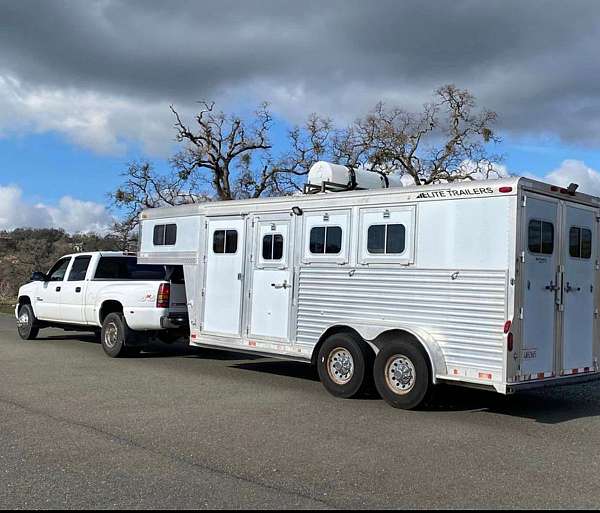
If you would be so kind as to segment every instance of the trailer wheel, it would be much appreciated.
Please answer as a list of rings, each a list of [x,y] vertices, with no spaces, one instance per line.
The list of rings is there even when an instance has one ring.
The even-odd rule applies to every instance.
[[[136,354],[141,351],[141,347],[134,345],[135,340],[135,336],[131,329],[128,327],[123,315],[120,313],[109,313],[105,318],[102,325],[101,336],[101,342],[103,349],[107,355],[114,358],[121,357],[128,354]]]
[[[377,390],[383,399],[393,407],[403,409],[415,409],[424,404],[432,391],[431,375],[426,357],[422,350],[414,344],[407,341],[401,340],[385,345],[375,358],[374,371],[374,379]]]
[[[358,336],[350,333],[338,333],[327,338],[321,347],[318,356],[317,364],[320,380],[329,393],[337,397],[346,398],[351,398],[362,392],[369,382],[370,371],[373,358],[370,349]]]
[[[18,313],[17,328],[20,337],[24,340],[32,340],[36,338],[39,332],[38,324],[32,308],[30,304],[23,304],[19,309]]]

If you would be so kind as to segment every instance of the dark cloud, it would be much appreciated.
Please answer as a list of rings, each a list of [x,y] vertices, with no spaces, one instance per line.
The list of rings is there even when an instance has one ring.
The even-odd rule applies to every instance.
[[[186,104],[201,98],[224,98],[236,102],[271,100],[282,114],[294,117],[315,110],[347,120],[381,99],[413,106],[424,101],[437,86],[450,82],[471,89],[485,106],[498,110],[503,130],[509,134],[554,134],[570,142],[600,146],[600,58],[600,1],[487,1],[472,0],[434,1],[340,0],[292,2],[274,1],[222,1],[218,2],[130,0],[64,1],[0,1],[0,74],[11,76],[31,87],[95,92],[139,101]]]

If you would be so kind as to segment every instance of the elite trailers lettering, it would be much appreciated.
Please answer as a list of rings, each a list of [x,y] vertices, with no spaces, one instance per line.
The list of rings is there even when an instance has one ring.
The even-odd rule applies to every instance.
[[[451,189],[434,191],[424,192],[420,193],[417,197],[417,199],[426,198],[430,199],[439,198],[450,198],[464,196],[482,195],[491,194],[495,193],[493,187],[478,187],[480,188],[464,189],[456,189],[458,190]]]

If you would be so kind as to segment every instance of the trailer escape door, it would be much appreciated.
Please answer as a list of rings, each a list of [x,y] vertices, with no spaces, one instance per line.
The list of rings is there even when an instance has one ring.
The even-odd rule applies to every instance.
[[[212,218],[207,221],[206,269],[205,274],[204,323],[203,330],[211,333],[234,336],[239,336],[241,332],[241,321],[244,263],[245,221],[242,217]]]
[[[293,237],[292,230],[292,224],[289,215],[271,215],[257,216],[253,218],[254,236],[251,267],[252,271],[250,301],[250,314],[249,335],[252,337],[282,340],[288,340],[289,319],[293,282],[291,243]]]

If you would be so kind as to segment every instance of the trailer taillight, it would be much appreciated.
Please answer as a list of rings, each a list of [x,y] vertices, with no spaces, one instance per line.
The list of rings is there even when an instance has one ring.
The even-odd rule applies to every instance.
[[[160,283],[157,296],[156,307],[159,308],[169,308],[170,300],[170,283]]]
[[[510,330],[512,324],[511,320],[507,320],[504,325],[503,331],[506,335]]]
[[[513,191],[512,187],[508,186],[503,186],[505,187],[500,187],[499,190],[500,193],[509,193]]]
[[[513,334],[512,332],[509,332],[507,338],[507,348],[508,352],[512,352],[513,350],[514,345]]]

